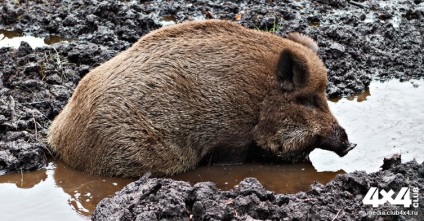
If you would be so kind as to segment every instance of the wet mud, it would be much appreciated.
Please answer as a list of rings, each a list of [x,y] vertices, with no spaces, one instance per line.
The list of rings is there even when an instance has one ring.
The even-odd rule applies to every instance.
[[[35,36],[44,39],[51,39],[55,36],[73,41],[57,43],[49,47],[33,49],[25,42],[18,49],[8,48],[0,48],[0,172],[5,173],[38,169],[45,165],[46,145],[44,141],[47,128],[51,121],[63,107],[78,82],[87,72],[128,47],[145,34],[164,25],[164,22],[182,22],[187,20],[220,19],[234,20],[247,27],[274,32],[278,35],[285,36],[288,32],[297,31],[310,35],[318,41],[320,48],[319,55],[324,61],[329,71],[327,91],[329,97],[345,96],[365,91],[372,77],[378,77],[382,79],[397,78],[404,80],[422,77],[424,73],[424,59],[422,54],[424,25],[424,2],[414,0],[376,1],[242,1],[231,2],[215,0],[190,2],[186,1],[80,1],[58,0],[53,2],[5,0],[0,6],[0,29],[9,36],[13,33]]]
[[[242,181],[232,190],[219,192],[214,183],[208,182],[197,183],[193,186],[186,182],[169,179],[143,178],[130,184],[117,193],[111,198],[104,199],[97,205],[96,210],[92,216],[93,220],[255,220],[390,220],[424,220],[424,205],[420,204],[417,208],[413,207],[407,208],[395,205],[389,205],[383,208],[374,208],[370,205],[364,205],[362,200],[370,187],[378,187],[387,191],[391,189],[398,191],[402,187],[417,187],[422,190],[424,186],[424,164],[419,164],[414,161],[404,164],[394,163],[389,169],[369,174],[362,172],[357,172],[340,175],[326,185],[314,183],[308,191],[294,194],[276,194],[266,190],[255,178],[247,178]],[[380,210],[388,211],[403,210],[418,215],[398,215],[386,216],[376,215]],[[423,194],[419,194],[418,199],[421,203],[424,199]]]
[[[328,97],[333,98],[365,92],[372,78],[386,79],[397,78],[403,81],[424,77],[424,58],[422,52],[424,45],[424,3],[420,0],[372,1],[308,1],[304,0],[296,1],[224,1],[218,0],[196,1],[128,1],[66,0],[44,1],[4,0],[0,5],[0,29],[3,36],[9,38],[32,36],[43,39],[48,46],[35,48],[26,42],[21,42],[18,48],[8,47],[0,47],[0,174],[37,170],[46,166],[49,153],[45,140],[48,126],[57,114],[61,111],[80,79],[93,68],[108,60],[129,46],[145,34],[162,26],[189,20],[220,19],[234,20],[249,28],[264,30],[283,36],[292,31],[298,31],[309,35],[317,41],[320,47],[319,55],[324,61],[329,71],[327,90]],[[335,188],[336,193],[341,189],[330,185],[328,189]],[[292,217],[303,216],[286,212]],[[319,211],[322,207],[313,207],[313,211]],[[256,183],[256,181],[248,180],[244,183]],[[292,195],[293,199],[304,195]],[[365,216],[364,220],[373,219]],[[161,182],[156,180],[146,182]],[[101,217],[98,212],[96,217]]]

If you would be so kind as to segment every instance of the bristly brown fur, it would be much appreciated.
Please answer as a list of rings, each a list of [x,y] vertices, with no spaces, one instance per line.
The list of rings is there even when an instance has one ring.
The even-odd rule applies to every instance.
[[[309,48],[316,53],[318,52],[319,48],[317,44],[313,39],[308,36],[301,34],[297,32],[293,32],[288,34],[287,38],[291,40],[299,43]]]
[[[326,69],[315,53],[301,44],[264,32],[246,29],[234,22],[210,20],[197,22],[189,22],[162,28],[144,36],[130,48],[88,73],[79,83],[67,105],[50,126],[48,141],[53,151],[67,164],[76,169],[90,173],[108,176],[137,177],[149,171],[156,176],[175,174],[194,168],[203,157],[215,150],[227,150],[234,155],[243,154],[249,145],[254,144],[271,151],[281,153],[289,160],[308,153],[320,143],[325,143],[327,149],[337,151],[347,139],[338,136],[344,132],[328,109],[325,93],[327,80]]]

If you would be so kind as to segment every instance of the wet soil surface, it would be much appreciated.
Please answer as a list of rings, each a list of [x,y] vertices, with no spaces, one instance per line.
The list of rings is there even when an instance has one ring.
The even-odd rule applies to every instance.
[[[284,37],[288,32],[297,31],[307,34],[318,41],[320,48],[319,55],[324,61],[329,70],[327,93],[329,97],[345,96],[364,91],[372,78],[377,77],[381,79],[398,78],[405,80],[422,77],[424,73],[424,60],[422,52],[424,45],[424,3],[420,0],[372,1],[346,1],[342,0],[296,1],[222,1],[218,0],[184,1],[114,1],[78,0],[48,1],[4,0],[0,5],[0,30],[11,30],[24,35],[32,35],[46,39],[58,36],[68,39],[74,39],[70,42],[53,44],[49,47],[33,49],[28,43],[22,42],[19,48],[0,48],[0,174],[22,171],[36,170],[46,165],[46,155],[49,155],[45,140],[48,126],[64,106],[80,79],[93,68],[104,62],[127,48],[143,35],[166,24],[188,20],[197,20],[213,18],[235,20],[246,27],[272,31]],[[253,180],[246,180],[246,185],[255,184]],[[153,180],[145,182],[166,182]]]
[[[276,194],[266,190],[255,178],[246,178],[231,191],[219,191],[214,183],[208,182],[197,183],[193,186],[186,182],[167,179],[160,179],[144,177],[128,185],[111,198],[107,198],[98,203],[92,220],[242,220],[251,220],[255,219],[266,220],[418,220],[424,220],[424,206],[422,202],[417,209],[413,207],[406,209],[402,206],[395,206],[391,205],[383,208],[374,208],[363,204],[362,199],[371,187],[376,187],[388,191],[392,189],[397,191],[402,187],[417,187],[422,190],[424,186],[424,164],[419,164],[414,161],[401,165],[397,160],[388,160],[383,168],[390,169],[369,174],[360,172],[338,175],[335,179],[325,186],[319,183],[312,184],[310,191],[293,194]],[[370,211],[377,213],[382,210],[387,211],[403,210],[418,213],[418,215],[401,215],[387,216],[373,215]],[[419,194],[419,201],[423,202],[424,198],[423,194]]]
[[[99,202],[104,198],[113,196],[115,192],[138,179],[109,178],[86,174],[70,168],[60,161],[49,159],[48,166],[36,171],[10,174],[0,176],[0,208],[1,220],[12,221],[38,221],[53,220],[68,221],[89,220]],[[250,164],[218,166],[220,165],[199,167],[189,172],[170,177],[175,180],[187,181],[192,184],[209,181],[214,183],[219,190],[230,190],[242,180],[248,177],[254,177],[268,190],[278,193],[295,193],[309,190],[311,184],[315,181],[325,184],[344,171],[332,172],[317,172],[310,163],[292,165]]]
[[[45,138],[46,130],[51,121],[63,107],[79,80],[91,69],[107,60],[128,47],[143,35],[168,23],[215,18],[234,20],[247,27],[270,31],[282,36],[289,32],[298,31],[309,35],[318,41],[320,48],[319,55],[324,60],[329,72],[327,92],[329,97],[333,97],[361,92],[365,90],[372,77],[410,79],[424,76],[424,60],[422,52],[424,45],[424,3],[419,0],[375,1],[225,1],[212,0],[204,1],[80,1],[25,1],[5,0],[0,6],[0,29],[12,30],[21,34],[29,34],[48,39],[59,36],[73,41],[33,50],[28,44],[23,42],[18,49],[0,48],[0,169],[1,173],[37,169],[45,165]]]

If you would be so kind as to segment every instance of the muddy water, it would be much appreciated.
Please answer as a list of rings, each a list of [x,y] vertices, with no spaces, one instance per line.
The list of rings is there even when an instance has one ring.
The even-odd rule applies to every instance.
[[[310,185],[315,181],[326,184],[338,174],[344,173],[344,171],[328,172],[317,172],[311,164],[304,164],[273,165],[253,164],[235,165],[225,166],[201,167],[183,174],[181,174],[171,177],[174,179],[188,181],[192,183],[207,181],[213,182],[222,190],[227,190],[231,189],[246,177],[256,177],[266,189],[269,190],[280,193],[295,193],[301,191],[307,191]]]
[[[172,25],[177,23],[177,19],[176,17],[172,15],[167,15],[169,16],[163,16],[162,19],[161,17],[159,21],[162,26],[167,26]]]
[[[100,200],[108,196],[121,189],[126,185],[134,180],[128,179],[106,178],[88,175],[71,169],[60,162],[50,162],[46,168],[34,172],[18,174],[12,174],[0,176],[0,220],[17,220],[21,221],[26,220],[36,221],[40,220],[59,220],[63,221],[70,220],[88,220],[96,205]]]
[[[111,195],[135,179],[127,179],[107,178],[88,175],[71,169],[59,161],[53,161],[44,169],[33,172],[0,176],[0,208],[1,220],[35,220],[89,220],[91,214],[100,200]],[[216,183],[217,187],[224,190],[232,188],[246,177],[256,177],[267,189],[282,193],[294,193],[300,191],[306,191],[311,184],[315,181],[326,183],[344,171],[330,172],[317,172],[311,164],[281,165],[269,165],[249,164],[243,165],[201,167],[187,173],[171,177],[175,179],[187,181],[194,183],[205,181],[211,181]]]
[[[41,38],[32,36],[25,36],[19,32],[3,30],[0,30],[0,48],[3,47],[7,47],[18,48],[21,42],[23,41],[27,42],[34,50],[37,47],[42,47],[54,44],[54,43],[65,42],[69,42],[73,40],[74,39],[68,39],[57,36],[52,35],[45,38]]]
[[[419,162],[424,161],[424,80],[413,80],[403,83],[398,80],[391,80],[383,83],[378,81],[373,81],[368,89],[365,93],[349,98],[337,99],[329,103],[331,109],[340,122],[345,128],[351,141],[359,145],[342,159],[335,154],[324,150],[316,149],[310,154],[310,158],[315,168],[319,171],[334,171],[342,169],[347,172],[351,172],[357,170],[364,170],[368,172],[378,171],[384,157],[389,157],[396,153],[401,154],[403,162],[415,159]]]
[[[346,171],[363,170],[370,172],[378,170],[384,157],[388,157],[395,153],[400,153],[404,161],[414,158],[421,162],[424,160],[424,98],[424,80],[414,80],[402,83],[396,80],[383,83],[374,80],[366,93],[349,98],[337,99],[330,102],[330,107],[340,122],[346,129],[352,141],[359,145],[342,159],[333,153],[321,150],[316,150],[311,153],[310,158],[313,164],[277,165],[264,165],[254,164],[225,166],[201,167],[187,173],[178,175],[171,178],[192,182],[209,181],[215,182],[220,189],[231,189],[244,178],[252,176],[257,178],[267,189],[282,193],[290,193],[307,190],[310,184],[315,181],[325,184],[339,173]],[[111,195],[133,180],[108,178],[92,176],[70,169],[58,161],[53,161],[44,169],[29,173],[0,176],[0,208],[1,220],[88,220],[96,205],[103,198]],[[334,172],[316,172],[318,171],[336,171]]]

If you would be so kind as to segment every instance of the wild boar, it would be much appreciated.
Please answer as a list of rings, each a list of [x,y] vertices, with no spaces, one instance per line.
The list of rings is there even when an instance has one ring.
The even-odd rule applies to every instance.
[[[235,155],[243,155],[249,146],[253,144],[277,154],[286,160],[295,161],[302,159],[316,147],[333,151],[342,157],[354,147],[349,141],[345,131],[330,112],[326,98],[327,70],[316,54],[317,44],[309,37],[294,33],[285,39],[270,33],[247,29],[235,23],[227,21],[211,20],[207,21],[188,22],[159,29],[144,36],[130,48],[88,73],[79,83],[68,103],[50,126],[48,140],[52,150],[69,166],[86,172],[105,176],[136,177],[148,172],[158,176],[180,173],[194,168],[202,158],[219,149]]]

